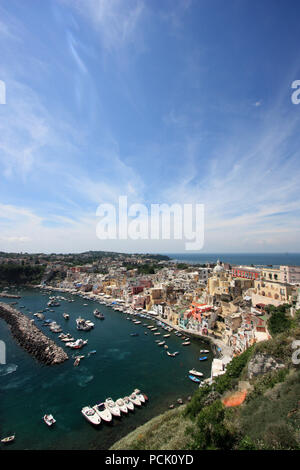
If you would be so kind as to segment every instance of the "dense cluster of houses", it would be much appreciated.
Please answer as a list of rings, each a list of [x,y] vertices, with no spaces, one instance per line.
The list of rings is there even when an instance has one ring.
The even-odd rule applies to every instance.
[[[101,272],[95,270],[93,265],[68,266],[64,280],[57,281],[55,287],[66,290],[84,292],[93,297],[121,303],[131,309],[143,309],[160,318],[174,327],[196,335],[205,336],[216,339],[231,348],[233,354],[239,354],[252,344],[269,338],[267,327],[265,306],[271,304],[277,306],[285,303],[291,305],[291,315],[300,305],[300,267],[282,266],[275,268],[232,266],[218,261],[216,265],[206,265],[206,267],[184,267],[180,269],[178,264],[162,261],[160,268],[154,274],[142,275],[137,268],[127,269],[123,260],[103,260],[107,268]],[[138,254],[135,261],[139,262]]]

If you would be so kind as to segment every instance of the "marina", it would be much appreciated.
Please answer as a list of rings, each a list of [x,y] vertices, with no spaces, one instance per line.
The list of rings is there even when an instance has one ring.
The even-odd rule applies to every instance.
[[[74,449],[107,449],[113,442],[166,409],[173,403],[177,403],[178,397],[182,397],[183,403],[199,386],[188,378],[188,370],[197,369],[199,350],[207,345],[199,340],[190,340],[191,344],[188,348],[182,347],[182,339],[173,333],[164,338],[164,344],[157,348],[154,333],[164,331],[157,321],[141,311],[137,316],[121,310],[114,310],[109,306],[88,300],[76,295],[63,294],[64,300],[60,299],[53,312],[46,310],[44,322],[30,312],[38,312],[45,309],[49,296],[38,289],[20,290],[23,313],[33,320],[45,335],[53,340],[69,354],[70,359],[59,365],[45,367],[39,363],[16,343],[6,323],[0,319],[1,334],[7,345],[7,366],[0,366],[0,389],[1,437],[16,435],[15,441],[11,444],[14,449]],[[81,412],[85,407],[93,408],[105,402],[107,396],[115,403],[121,398],[128,408],[133,405],[134,410],[111,421],[110,427],[96,426],[88,426]],[[93,312],[97,308],[105,315],[105,322],[95,322],[94,328],[89,331],[77,331],[76,320],[80,317],[92,322],[95,317]],[[56,422],[50,432],[40,418],[46,414],[52,414]],[[212,354],[202,365],[200,369],[206,379],[210,376]],[[146,407],[142,405],[137,387],[146,392],[150,399]],[[58,335],[48,327],[55,322],[64,330]],[[84,356],[75,357],[76,345],[81,345]],[[138,315],[144,315],[143,323],[133,323],[125,318],[142,319]],[[70,316],[67,322],[61,323],[63,312]],[[78,364],[75,368],[73,363],[79,357]],[[70,343],[75,349],[73,358]],[[22,401],[18,400],[22,392]],[[171,352],[165,349],[166,344]],[[151,331],[149,327],[156,329]]]

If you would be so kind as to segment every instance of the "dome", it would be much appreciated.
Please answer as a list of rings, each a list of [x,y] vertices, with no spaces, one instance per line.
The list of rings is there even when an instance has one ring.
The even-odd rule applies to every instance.
[[[221,265],[219,260],[218,259],[217,264],[214,268],[213,270],[215,274],[216,273],[222,272],[224,271],[224,267]]]

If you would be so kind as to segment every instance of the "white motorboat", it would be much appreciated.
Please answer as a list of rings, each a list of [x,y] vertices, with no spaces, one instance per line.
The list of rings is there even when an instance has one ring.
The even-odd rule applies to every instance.
[[[133,393],[128,397],[131,402],[135,405],[140,407],[142,403],[141,402],[137,395],[134,393]]]
[[[69,318],[69,314],[65,313],[63,313],[63,316],[65,320],[68,320]]]
[[[190,341],[186,341],[182,343],[182,346],[186,346],[191,344]]]
[[[201,377],[204,375],[203,373],[198,371],[194,369],[190,370],[189,369],[189,374],[196,376]]]
[[[101,418],[98,413],[94,409],[89,406],[86,406],[82,408],[81,412],[84,417],[92,424],[95,425],[99,425],[101,422]]]
[[[209,353],[209,350],[202,349],[201,348],[200,353]]]
[[[139,389],[135,389],[134,392],[139,400],[140,400],[141,403],[145,403],[145,401],[146,401],[144,396]]]
[[[120,417],[121,415],[121,411],[118,405],[117,405],[110,397],[106,399],[104,403],[107,409],[109,409],[109,410],[113,416]]]
[[[5,438],[1,439],[1,443],[4,443],[5,444],[13,442],[15,439],[15,435],[11,435],[13,436],[9,436]]]
[[[52,414],[47,415],[47,414],[43,416],[43,419],[45,423],[49,426],[50,426],[54,425],[56,421],[53,416]]]
[[[127,396],[123,398],[124,402],[126,405],[128,409],[129,410],[133,411],[134,409],[134,403],[131,401],[130,400],[128,396]]]
[[[128,414],[128,408],[126,404],[123,399],[120,398],[116,400],[116,404],[119,408],[124,414]]]
[[[107,408],[103,402],[94,406],[93,408],[103,421],[107,422],[111,422],[112,420],[112,414],[108,408]]]
[[[163,335],[164,338],[166,338],[170,337],[170,334],[167,334]]]
[[[74,342],[67,342],[66,345],[67,346],[73,349],[79,349],[83,347],[83,346],[87,344],[88,340],[85,340],[79,339]]]

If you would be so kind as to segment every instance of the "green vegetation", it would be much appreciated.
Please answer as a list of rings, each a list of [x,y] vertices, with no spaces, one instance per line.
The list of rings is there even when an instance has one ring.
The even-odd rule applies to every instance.
[[[268,320],[268,328],[271,334],[273,335],[284,332],[290,329],[293,323],[289,313],[290,305],[284,304],[277,307],[269,304],[266,308],[267,312],[270,314],[270,318]]]
[[[45,268],[44,266],[36,265],[30,265],[2,264],[0,267],[0,282],[3,283],[21,284],[32,283],[38,283],[41,281]]]
[[[154,264],[139,264],[123,263],[123,266],[126,267],[127,270],[137,269],[138,273],[139,274],[143,274],[147,275],[149,274],[153,274],[158,270],[163,268],[163,266],[162,265]]]

